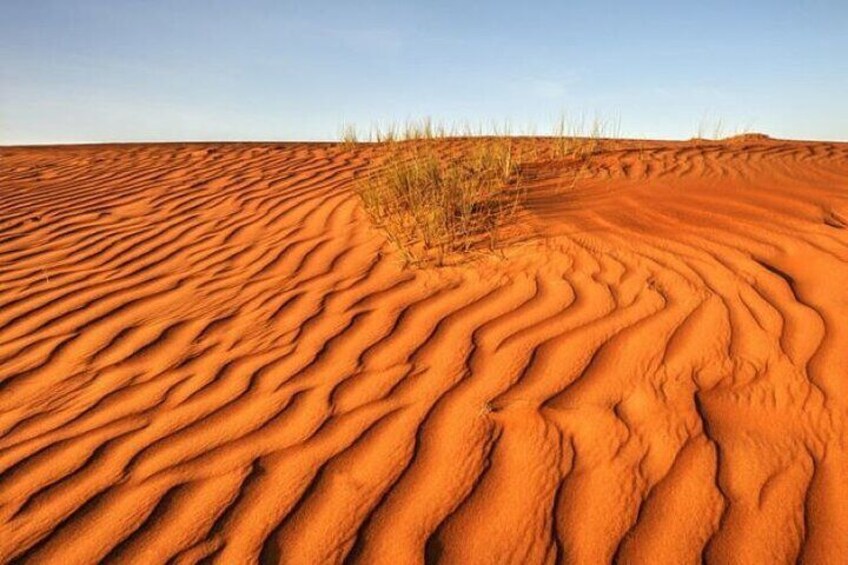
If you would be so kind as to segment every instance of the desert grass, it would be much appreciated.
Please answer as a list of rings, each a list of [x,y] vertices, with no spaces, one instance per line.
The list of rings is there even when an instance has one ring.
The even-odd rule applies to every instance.
[[[711,144],[729,142],[751,141],[753,139],[760,139],[769,138],[765,134],[759,133],[755,130],[752,122],[745,123],[744,125],[738,125],[732,128],[728,128],[724,119],[720,117],[714,120],[710,119],[706,116],[701,119],[694,137],[689,139],[690,142],[701,144]]]
[[[346,123],[341,128],[340,140],[343,147],[349,149],[357,145],[359,141],[358,131],[355,125],[356,124]]]
[[[523,195],[517,147],[511,136],[463,137],[449,137],[447,130],[426,121],[381,131],[377,138],[381,144],[382,162],[356,187],[371,221],[381,228],[400,251],[407,263],[416,265],[443,264],[476,251],[497,249],[502,229],[518,212]]]
[[[715,119],[711,125],[708,117],[704,116],[699,123],[694,140],[707,141],[716,141],[722,139],[724,136],[725,129],[724,120],[720,118]]]
[[[554,125],[551,137],[553,141],[552,149],[554,158],[562,159],[583,160],[595,154],[600,148],[603,140],[607,138],[615,138],[619,136],[620,121],[616,120],[612,121],[596,117],[588,122],[584,115],[575,120],[563,114]]]
[[[408,265],[444,265],[481,253],[497,252],[503,240],[504,228],[514,221],[525,199],[526,185],[522,169],[538,161],[563,161],[574,171],[572,186],[577,182],[586,160],[598,151],[602,141],[612,130],[608,122],[596,118],[587,128],[585,120],[569,122],[561,118],[549,139],[513,137],[509,124],[447,126],[428,119],[372,127],[367,139],[374,144],[380,157],[365,177],[357,184],[357,192],[370,219],[398,249]],[[343,141],[358,139],[354,132],[343,137]]]
[[[559,186],[564,190],[573,190],[581,179],[592,175],[590,164],[590,159],[600,151],[605,140],[619,137],[620,121],[604,119],[597,116],[588,122],[584,115],[577,119],[570,118],[563,114],[553,126],[546,156],[560,163],[560,181]]]

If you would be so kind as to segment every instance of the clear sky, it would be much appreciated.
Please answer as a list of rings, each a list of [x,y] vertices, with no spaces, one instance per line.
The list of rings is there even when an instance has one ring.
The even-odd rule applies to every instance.
[[[515,129],[533,125],[543,134],[561,113],[619,119],[622,136],[689,139],[702,127],[710,133],[720,119],[727,134],[751,129],[779,137],[848,140],[848,0],[697,0],[595,1],[329,0],[277,1],[245,0],[0,0],[0,144],[126,140],[229,140],[328,139],[336,137],[343,122],[368,124],[426,116],[449,121],[510,121]]]

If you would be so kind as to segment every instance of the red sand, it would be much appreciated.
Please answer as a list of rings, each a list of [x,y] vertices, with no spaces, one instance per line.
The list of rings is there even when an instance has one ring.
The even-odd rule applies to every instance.
[[[610,561],[655,563],[836,561],[848,554],[848,455],[845,430],[848,390],[848,144],[773,141],[756,137],[731,141],[609,145],[573,187],[554,163],[536,170],[521,221],[529,235],[504,250],[505,256],[440,269],[404,270],[391,247],[368,222],[351,187],[372,150],[313,144],[285,145],[210,144],[0,148],[0,559],[63,564],[93,562],[174,563],[326,562],[595,563]]]

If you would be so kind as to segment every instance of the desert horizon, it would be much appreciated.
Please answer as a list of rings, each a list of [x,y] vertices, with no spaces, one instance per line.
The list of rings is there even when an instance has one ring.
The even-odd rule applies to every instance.
[[[837,0],[718,2],[399,1],[356,2],[4,0],[0,3],[0,565],[647,564],[848,564],[848,104],[848,4]]]

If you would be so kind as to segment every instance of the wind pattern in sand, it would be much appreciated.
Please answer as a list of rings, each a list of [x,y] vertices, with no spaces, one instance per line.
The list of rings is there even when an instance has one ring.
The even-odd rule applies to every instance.
[[[533,563],[817,562],[848,553],[848,456],[845,425],[848,388],[848,145],[750,139],[723,143],[622,143],[605,148],[575,185],[555,162],[531,169],[522,222],[533,233],[494,258],[438,269],[404,269],[392,247],[367,220],[352,188],[377,149],[315,144],[178,144],[0,149],[0,562],[70,563],[340,563]]]

